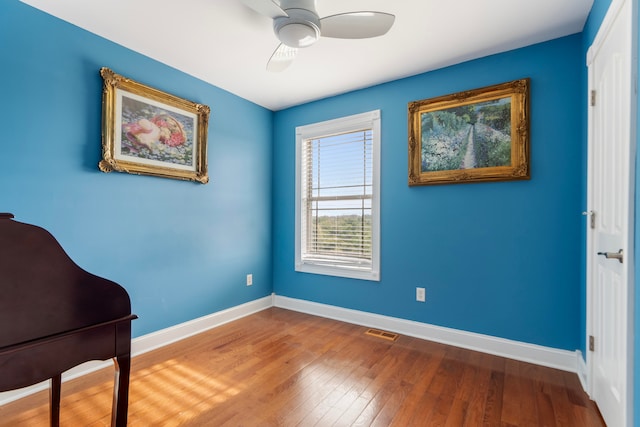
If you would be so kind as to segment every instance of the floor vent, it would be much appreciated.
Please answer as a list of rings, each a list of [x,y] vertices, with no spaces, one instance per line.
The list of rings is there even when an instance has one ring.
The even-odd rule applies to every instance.
[[[399,336],[398,334],[380,330],[376,329],[368,329],[365,333],[365,334],[373,336],[392,341],[396,341]]]

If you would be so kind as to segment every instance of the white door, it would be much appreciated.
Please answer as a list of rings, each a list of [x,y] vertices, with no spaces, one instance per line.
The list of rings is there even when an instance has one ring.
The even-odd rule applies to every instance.
[[[631,128],[633,107],[631,50],[632,46],[632,15],[631,0],[614,0],[588,54],[590,99],[589,116],[589,176],[588,203],[592,217],[587,221],[588,247],[588,310],[589,334],[594,350],[588,352],[587,361],[590,377],[590,392],[609,427],[628,426],[631,422],[631,405],[629,392],[632,385],[631,377],[631,317],[633,304],[629,286],[633,276],[633,208],[632,204],[634,148]]]

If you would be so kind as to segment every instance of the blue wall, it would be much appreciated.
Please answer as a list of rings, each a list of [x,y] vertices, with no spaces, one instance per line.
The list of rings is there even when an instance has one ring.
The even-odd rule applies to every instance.
[[[640,145],[640,96],[636,105],[636,153],[635,166],[636,170],[635,183],[635,197],[634,206],[636,215],[634,225],[635,229],[634,244],[634,267],[635,279],[633,291],[634,297],[634,312],[633,314],[634,342],[629,345],[633,345],[633,384],[632,388],[633,396],[633,421],[635,426],[640,426],[640,383],[640,339],[637,338],[637,332],[640,331],[640,291],[638,291],[638,283],[640,283],[640,258],[638,254],[640,250],[640,207],[638,194],[640,190],[640,173],[638,173],[640,166],[640,151],[637,150]],[[636,59],[637,72],[640,73],[640,29],[636,28]],[[635,16],[634,18],[636,23],[640,22],[640,12],[637,0],[633,1]],[[640,75],[638,73],[636,87],[640,87]],[[638,95],[636,90],[636,98]]]
[[[583,33],[274,113],[176,70],[89,33],[14,0],[0,1],[0,115],[3,125],[0,158],[0,211],[14,212],[18,220],[41,225],[53,232],[79,266],[123,284],[131,294],[134,312],[141,316],[133,325],[137,336],[265,296],[271,293],[570,350],[584,349],[585,322],[584,221],[580,216],[586,201],[586,52],[612,0],[595,0]],[[381,282],[370,282],[296,273],[293,268],[294,232],[294,127],[373,109],[382,109],[382,235]],[[521,78],[531,77],[531,181],[420,187],[407,187],[407,102]],[[100,157],[101,79],[97,71],[103,66],[157,88],[212,107],[209,134],[209,184],[203,185],[173,180],[98,171]],[[427,303],[415,303],[416,286],[427,288]],[[636,407],[640,407],[640,376],[636,372],[634,384]],[[254,287],[243,286],[247,273],[254,274]],[[635,343],[635,361],[640,363],[640,343]],[[640,330],[640,316],[636,316],[636,329]]]
[[[137,336],[276,292],[277,294],[569,350],[584,349],[584,247],[583,218],[585,183],[586,112],[583,108],[586,83],[585,51],[608,7],[609,0],[597,0],[584,33],[497,55],[274,113],[169,67],[82,30],[14,0],[0,2],[1,115],[6,123],[0,158],[0,210],[16,213],[17,219],[49,228],[80,266],[122,283],[131,293],[134,311],[142,317],[133,328]],[[370,282],[296,273],[293,268],[294,228],[294,127],[378,108],[382,110],[382,235],[381,282]],[[407,102],[525,77],[531,77],[531,181],[418,187],[407,187]],[[97,70],[105,65],[124,75],[182,97],[210,105],[209,152],[210,184],[204,185],[159,178],[99,172],[96,165],[100,158],[101,81]],[[416,286],[427,288],[427,303],[415,303]],[[244,275],[254,273],[254,287],[244,287]]]
[[[0,4],[0,116],[3,124],[0,142],[0,211],[14,213],[19,221],[37,224],[49,229],[76,262],[87,270],[120,283],[130,292],[134,312],[140,316],[132,328],[137,336],[268,295],[272,292],[271,273],[271,154],[272,112],[14,0],[2,0]],[[183,181],[118,173],[104,174],[96,168],[101,156],[101,101],[102,81],[98,69],[106,65],[118,73],[181,97],[210,106],[209,147],[209,171],[211,182],[205,185]],[[254,285],[246,288],[244,276],[249,273],[254,274]]]
[[[584,67],[581,35],[575,35],[545,43],[497,55],[277,112],[274,121],[274,199],[279,201],[273,208],[273,281],[276,294],[568,350],[580,348],[584,333],[580,321],[584,311],[581,305],[581,261],[582,205],[584,143],[582,129],[584,125],[579,105],[583,91],[581,79],[576,79],[576,72]],[[380,108],[382,113],[381,282],[373,282],[312,275],[294,272],[294,130],[297,126]],[[532,179],[528,181],[413,187],[407,186],[407,102],[505,82],[525,77],[531,77],[531,161]],[[414,301],[417,286],[426,287],[427,303]]]

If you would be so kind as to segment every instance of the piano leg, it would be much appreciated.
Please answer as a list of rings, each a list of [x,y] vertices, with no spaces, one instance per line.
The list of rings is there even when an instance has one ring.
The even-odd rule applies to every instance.
[[[59,427],[60,406],[61,390],[61,374],[58,374],[50,379],[49,398],[50,396],[50,427]]]
[[[112,427],[126,427],[127,423],[128,402],[130,371],[130,354],[114,357],[115,370],[114,389],[112,411]]]

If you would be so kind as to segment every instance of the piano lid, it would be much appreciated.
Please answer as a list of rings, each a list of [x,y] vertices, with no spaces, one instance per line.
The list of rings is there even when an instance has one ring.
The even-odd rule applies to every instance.
[[[13,220],[13,214],[0,213],[0,347],[28,341],[116,319],[131,314],[130,298],[124,288],[114,282],[89,273],[75,264],[52,235],[42,228]]]

